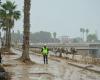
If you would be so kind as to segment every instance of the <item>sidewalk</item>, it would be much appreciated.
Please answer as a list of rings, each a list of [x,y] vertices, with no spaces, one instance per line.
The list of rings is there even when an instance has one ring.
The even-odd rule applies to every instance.
[[[82,68],[78,68],[71,65],[68,65],[68,63],[69,61],[65,59],[53,57],[51,57],[53,58],[49,57],[49,64],[45,65],[43,64],[43,60],[42,56],[35,54],[34,53],[30,54],[30,56],[31,60],[37,63],[38,64],[31,65],[27,65],[16,60],[14,60],[21,56],[21,51],[16,50],[12,50],[14,51],[19,55],[13,55],[7,56],[9,55],[4,56],[4,62],[2,62],[6,65],[7,65],[9,66],[5,66],[5,68],[9,73],[10,71],[12,75],[11,76],[12,79],[10,80],[87,80],[85,79],[90,80],[98,80],[100,79],[100,75],[93,73],[89,71],[88,72],[87,70],[85,75],[83,70],[83,74],[81,70],[83,69]],[[93,79],[90,78],[92,77]],[[72,63],[71,61],[70,63]],[[75,64],[74,62],[73,64]]]
[[[100,73],[100,66],[98,66],[91,64],[84,64],[70,61],[63,58],[57,57],[52,56],[51,58],[49,55],[49,59],[54,60],[59,62],[64,61],[68,63],[68,64],[76,67],[85,69],[91,71],[98,73]],[[39,56],[43,56],[40,54],[34,53],[35,55]],[[32,53],[34,52],[30,51],[30,53]]]

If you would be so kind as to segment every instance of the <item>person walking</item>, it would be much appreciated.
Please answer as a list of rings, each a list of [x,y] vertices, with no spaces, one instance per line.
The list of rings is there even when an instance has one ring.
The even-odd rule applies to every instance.
[[[48,64],[48,56],[49,50],[46,45],[45,43],[43,47],[41,50],[43,56],[44,64]]]

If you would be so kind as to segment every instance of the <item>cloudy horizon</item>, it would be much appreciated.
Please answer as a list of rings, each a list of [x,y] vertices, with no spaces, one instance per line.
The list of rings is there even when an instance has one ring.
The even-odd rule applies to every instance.
[[[100,39],[99,33],[100,35],[100,8],[99,10],[100,5],[98,4],[100,4],[100,0],[31,0],[31,17],[30,15],[31,21],[31,32],[46,31],[48,31],[52,33],[55,32],[57,32],[58,36],[63,36],[61,35],[75,37],[79,37],[81,36],[80,29],[80,28],[84,28],[87,29],[87,27],[90,31],[90,33],[95,33],[95,31],[98,35]],[[20,30],[22,33],[23,29],[23,17],[20,17],[22,18],[18,21],[17,21],[14,29],[15,31]],[[23,0],[15,0],[15,1],[18,6],[18,10],[21,10],[23,13]],[[6,0],[2,0],[3,3]]]

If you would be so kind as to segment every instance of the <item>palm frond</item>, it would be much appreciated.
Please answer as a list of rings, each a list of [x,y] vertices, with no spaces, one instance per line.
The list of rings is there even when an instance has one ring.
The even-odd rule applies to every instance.
[[[4,3],[1,5],[0,14],[0,19],[2,19],[3,23],[2,21],[2,26],[5,26],[11,28],[14,26],[14,20],[18,20],[19,19],[21,14],[20,15],[20,11],[16,11],[17,4],[16,6],[15,3],[16,2],[6,1],[6,3]],[[8,14],[7,12],[8,10]]]
[[[21,14],[20,11],[14,11],[14,15],[13,13],[14,17],[14,19],[18,20],[19,19]]]

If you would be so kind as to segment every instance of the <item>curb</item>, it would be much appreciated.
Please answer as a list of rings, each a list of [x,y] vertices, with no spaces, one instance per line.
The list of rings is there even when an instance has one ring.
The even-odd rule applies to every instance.
[[[72,63],[69,62],[68,64],[76,67],[84,69],[90,71],[100,74],[100,71],[97,71],[97,70],[86,67],[85,67]]]

